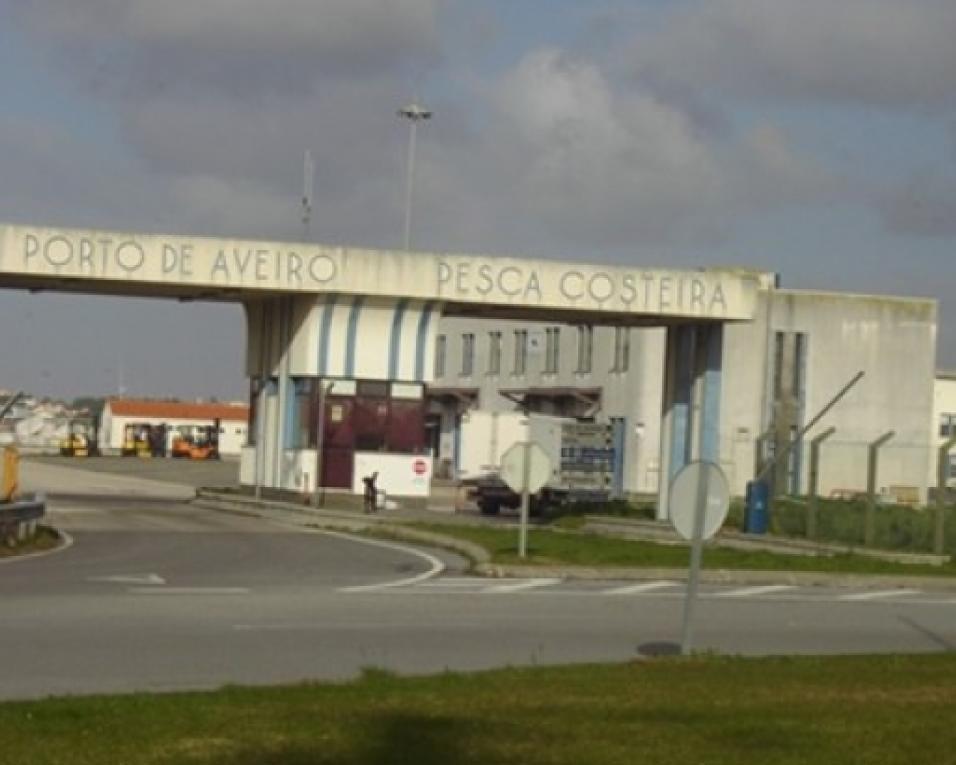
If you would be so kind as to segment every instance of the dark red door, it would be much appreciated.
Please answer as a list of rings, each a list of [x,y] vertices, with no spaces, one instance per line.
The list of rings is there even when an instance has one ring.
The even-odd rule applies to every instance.
[[[354,400],[350,397],[330,397],[325,400],[322,447],[322,486],[330,488],[352,488],[353,456],[355,448],[354,413]]]

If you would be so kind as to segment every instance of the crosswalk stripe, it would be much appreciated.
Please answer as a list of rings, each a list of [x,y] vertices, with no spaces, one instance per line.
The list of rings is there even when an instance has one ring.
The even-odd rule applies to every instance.
[[[228,595],[247,594],[250,589],[242,587],[130,587],[126,589],[129,594],[144,595],[161,595],[165,596],[174,595]]]
[[[795,589],[793,585],[765,585],[763,586],[755,586],[731,590],[714,594],[714,597],[729,598],[741,598]]]
[[[838,600],[847,601],[863,601],[883,599],[903,595],[919,594],[920,590],[900,588],[892,590],[864,592],[841,596]]]
[[[610,595],[623,595],[640,593],[681,586],[681,582],[667,581],[655,581],[653,582],[646,582],[608,589],[603,591],[603,594]]]
[[[535,579],[523,580],[513,583],[488,587],[482,590],[483,593],[510,593],[553,585],[561,582],[562,580],[558,578],[533,578]]]
[[[455,589],[472,587],[485,585],[486,583],[476,579],[461,581],[447,581],[439,579],[440,580],[428,581],[419,583],[415,586],[419,588],[444,589]]]

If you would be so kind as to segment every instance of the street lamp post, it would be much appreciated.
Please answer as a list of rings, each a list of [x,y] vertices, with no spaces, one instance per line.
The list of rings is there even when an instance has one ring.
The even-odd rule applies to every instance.
[[[404,247],[407,252],[410,248],[411,213],[414,173],[416,138],[416,131],[418,122],[432,118],[432,112],[414,102],[398,110],[397,115],[410,121],[409,141],[407,163],[407,178],[405,198]]]

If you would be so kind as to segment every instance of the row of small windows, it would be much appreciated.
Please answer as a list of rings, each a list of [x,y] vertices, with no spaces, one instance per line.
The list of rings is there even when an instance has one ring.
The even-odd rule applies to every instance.
[[[543,354],[543,374],[557,374],[560,369],[560,339],[561,327],[551,326],[544,329],[543,337],[539,334],[530,334],[527,329],[514,329],[514,353],[512,361],[511,373],[516,376],[526,375],[529,354]],[[577,355],[575,373],[586,374],[592,372],[593,356],[593,327],[588,325],[576,326],[577,338]],[[616,327],[614,331],[614,339],[611,372],[628,372],[630,356],[630,328]],[[459,373],[461,377],[471,377],[475,372],[476,335],[472,331],[461,334],[461,355]],[[503,335],[500,330],[488,331],[488,359],[486,373],[492,377],[501,374],[502,364]],[[447,370],[447,336],[437,335],[434,362],[434,378],[445,377]],[[544,348],[539,347],[543,340]]]

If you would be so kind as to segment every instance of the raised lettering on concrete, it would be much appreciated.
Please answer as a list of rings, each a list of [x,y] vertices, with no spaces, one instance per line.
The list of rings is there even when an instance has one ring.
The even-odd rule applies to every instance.
[[[682,271],[574,264],[510,258],[478,257],[323,247],[314,245],[252,242],[9,226],[0,226],[2,240],[0,278],[5,274],[225,288],[241,293],[248,291],[334,292],[358,295],[417,298],[463,304],[473,303],[616,314],[686,316],[690,318],[751,319],[754,312],[758,275],[732,271]]]

